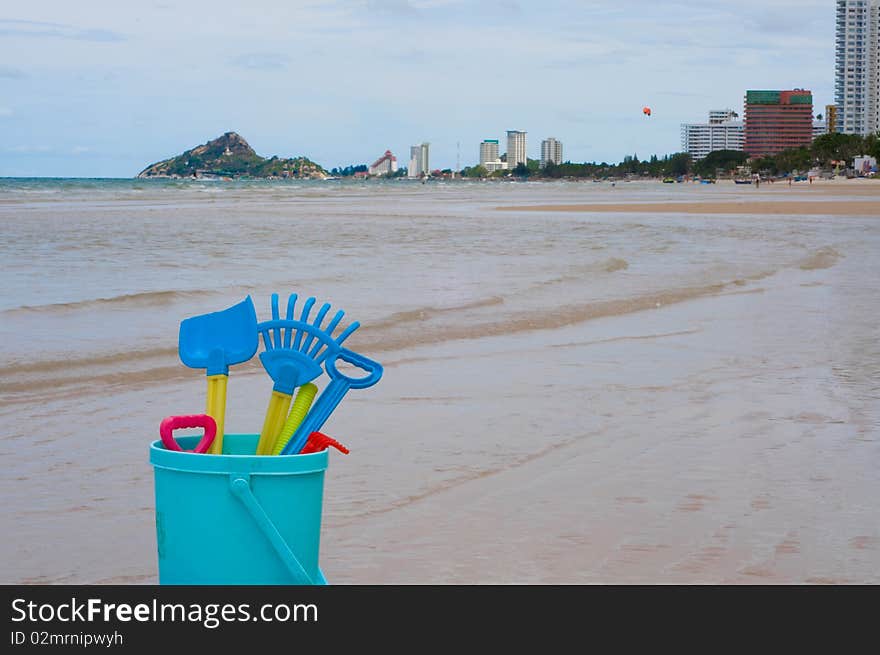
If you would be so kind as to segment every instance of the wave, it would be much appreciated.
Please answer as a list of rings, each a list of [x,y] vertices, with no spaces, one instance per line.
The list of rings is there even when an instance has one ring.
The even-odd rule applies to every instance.
[[[151,359],[160,359],[172,357],[177,357],[178,348],[162,347],[150,349],[119,352],[101,355],[95,355],[80,357],[67,357],[56,359],[38,361],[31,363],[18,363],[5,366],[0,369],[0,380],[9,376],[25,376],[31,374],[47,372],[55,372],[68,370],[77,371],[106,367],[116,367],[120,365],[147,361]],[[5,385],[0,381],[1,392]]]
[[[732,281],[706,285],[666,290],[634,297],[555,307],[553,311],[523,311],[508,313],[501,320],[472,321],[455,325],[420,325],[418,330],[409,330],[405,332],[381,330],[379,324],[360,330],[357,348],[369,352],[384,352],[459,340],[467,340],[495,336],[511,335],[533,331],[557,329],[600,318],[624,315],[723,293],[731,286]]]
[[[376,330],[398,326],[408,323],[417,322],[423,322],[439,316],[475,309],[500,305],[504,303],[503,297],[497,296],[488,297],[460,305],[447,307],[426,306],[393,314],[384,319],[371,323],[370,329]]]
[[[826,246],[817,250],[798,262],[799,268],[803,270],[813,270],[828,269],[835,265],[842,256],[839,252],[830,246]]]
[[[63,312],[76,311],[93,308],[153,307],[166,306],[180,300],[203,296],[214,292],[207,290],[196,290],[182,291],[164,290],[115,296],[41,305],[26,305],[4,310],[0,313],[10,315],[44,312]]]
[[[611,258],[604,263],[603,266],[604,271],[609,273],[614,272],[621,270],[625,270],[629,268],[629,263],[625,259],[619,258]]]
[[[740,278],[693,286],[685,286],[611,300],[576,303],[544,309],[523,309],[497,295],[450,307],[426,306],[390,314],[362,328],[352,336],[348,348],[371,355],[451,342],[558,329],[597,319],[631,314],[707,297],[742,291],[745,284],[772,276],[776,270],[765,270]],[[0,405],[58,397],[74,397],[81,394],[194,379],[200,372],[179,363],[176,345],[149,349],[68,358],[10,364],[0,369]],[[842,255],[827,246],[792,264],[806,270],[831,267]],[[251,375],[264,374],[259,359],[255,358],[236,367],[236,374]],[[155,294],[139,294],[151,302],[174,297],[181,292],[162,292]],[[450,319],[470,310],[467,314],[457,320]],[[492,309],[504,305],[504,310]]]

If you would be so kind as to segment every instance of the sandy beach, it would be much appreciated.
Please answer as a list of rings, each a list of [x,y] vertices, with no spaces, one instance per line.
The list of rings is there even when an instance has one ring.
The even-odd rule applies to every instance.
[[[865,185],[766,190],[717,185],[609,184],[229,184],[122,181],[13,188],[0,197],[0,260],[7,286],[0,308],[0,417],[2,426],[0,581],[8,583],[155,583],[156,528],[149,446],[163,417],[204,408],[204,373],[183,367],[176,353],[181,319],[232,305],[250,293],[265,318],[270,292],[313,294],[363,323],[347,345],[385,365],[384,379],[372,389],[351,392],[327,422],[326,432],[351,448],[351,455],[332,453],[326,477],[320,563],[330,583],[846,584],[880,582],[880,396],[876,382],[880,373],[880,229]],[[272,384],[257,360],[230,371],[226,426],[228,432],[259,432]]]
[[[764,183],[754,189],[752,196],[708,202],[697,200],[685,202],[636,202],[620,203],[608,202],[585,204],[510,206],[498,206],[501,211],[582,212],[631,213],[636,212],[692,214],[703,215],[730,214],[797,215],[844,215],[880,217],[880,181],[868,180],[847,180],[843,179],[800,183],[793,188],[783,181],[772,184]]]

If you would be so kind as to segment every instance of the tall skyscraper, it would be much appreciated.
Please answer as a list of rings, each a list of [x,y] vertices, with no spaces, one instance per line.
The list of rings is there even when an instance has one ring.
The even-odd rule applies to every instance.
[[[520,163],[527,164],[527,156],[526,131],[515,131],[507,130],[507,163],[508,169],[513,169]]]
[[[541,148],[541,159],[540,164],[541,168],[545,167],[548,163],[561,164],[562,162],[562,143],[557,140],[553,137],[550,137],[542,141]]]
[[[835,103],[838,109],[836,124],[837,132],[866,135],[880,131],[880,0],[837,0],[836,28]]]
[[[430,175],[429,158],[429,143],[425,142],[417,145],[411,146],[410,153],[411,151],[410,163],[407,172],[407,176],[411,178],[417,178]]]
[[[499,141],[496,139],[487,139],[480,143],[480,154],[479,158],[480,164],[484,166],[488,163],[494,164],[495,162],[499,160]]]
[[[811,145],[813,137],[813,108],[811,91],[802,89],[779,91],[751,90],[746,92],[745,107],[745,134],[743,150],[752,157],[772,155],[786,149]]]
[[[732,109],[710,111],[708,123],[681,124],[681,135],[682,151],[690,154],[695,161],[703,159],[710,153],[717,150],[743,150],[744,130],[743,122],[736,119],[736,114]]]

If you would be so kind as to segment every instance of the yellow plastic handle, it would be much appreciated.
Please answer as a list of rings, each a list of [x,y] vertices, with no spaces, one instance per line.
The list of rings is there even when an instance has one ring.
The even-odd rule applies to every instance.
[[[207,376],[208,384],[206,413],[216,420],[217,430],[215,438],[207,452],[211,454],[222,454],[226,400],[228,376],[223,374]]]
[[[280,455],[284,447],[291,438],[307,414],[318,391],[317,386],[311,383],[307,383],[300,388],[286,421],[279,435],[271,452],[272,455]]]
[[[257,455],[267,455],[271,454],[273,446],[278,435],[281,431],[292,399],[292,395],[283,393],[273,390],[266,413],[256,452]]]

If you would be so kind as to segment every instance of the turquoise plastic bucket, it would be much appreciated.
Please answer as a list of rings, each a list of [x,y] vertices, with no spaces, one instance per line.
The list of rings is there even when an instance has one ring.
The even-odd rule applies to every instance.
[[[167,450],[159,439],[150,446],[150,461],[154,468],[159,584],[211,584],[234,585],[286,584],[327,584],[318,564],[324,476],[328,461],[328,450],[303,455],[271,456],[254,456],[259,436],[255,434],[228,434],[223,437],[223,455],[199,454]],[[193,449],[201,436],[184,436],[176,438],[183,449]]]

